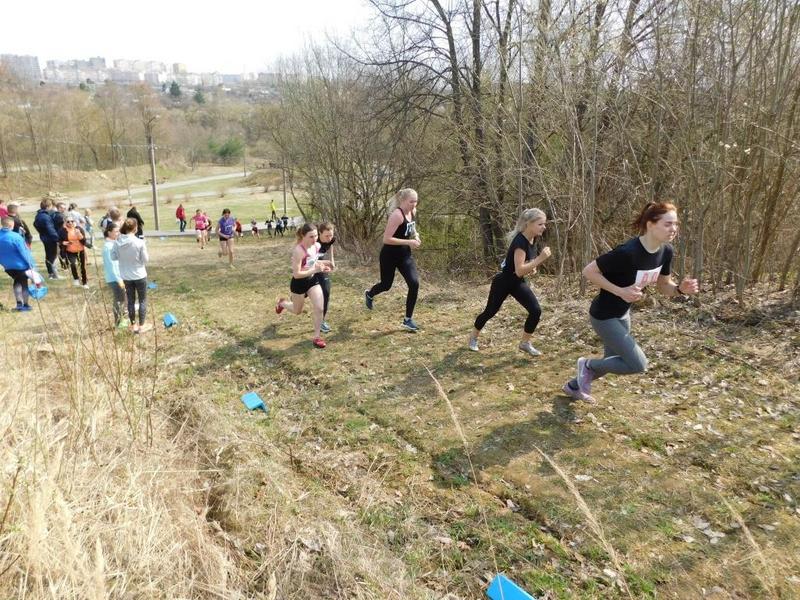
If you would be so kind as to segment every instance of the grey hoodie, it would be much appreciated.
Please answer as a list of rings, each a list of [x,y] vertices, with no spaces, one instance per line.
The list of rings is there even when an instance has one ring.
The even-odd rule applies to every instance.
[[[149,258],[144,240],[129,234],[123,234],[118,237],[111,251],[111,258],[119,262],[119,269],[122,279],[126,281],[130,281],[142,279],[147,277],[145,266]]]

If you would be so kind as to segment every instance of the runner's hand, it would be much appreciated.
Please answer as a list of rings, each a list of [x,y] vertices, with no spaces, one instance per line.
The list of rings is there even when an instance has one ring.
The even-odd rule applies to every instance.
[[[697,280],[687,277],[685,277],[678,286],[678,292],[683,294],[690,295],[697,294],[699,291],[699,285]]]
[[[621,288],[618,296],[627,302],[632,303],[640,300],[643,296],[642,289],[636,285],[632,285],[624,288]]]
[[[419,239],[412,239],[410,240],[409,241],[409,246],[414,249],[420,247],[421,243]]]
[[[552,253],[549,247],[550,246],[546,246],[540,251],[539,255],[540,259],[540,263],[543,262],[552,255]]]

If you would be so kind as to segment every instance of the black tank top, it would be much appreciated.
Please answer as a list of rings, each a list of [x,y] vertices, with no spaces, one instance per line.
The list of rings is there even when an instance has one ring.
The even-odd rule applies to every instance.
[[[403,217],[403,221],[394,232],[393,237],[400,239],[412,239],[416,237],[416,226],[415,221],[409,221],[406,217],[405,213],[398,206],[397,210],[400,210]]]
[[[403,222],[396,229],[392,237],[406,240],[416,238],[416,226],[415,221],[409,221],[406,217],[405,213],[398,206],[397,210],[400,210],[403,217]],[[410,255],[411,251],[410,246],[404,245],[397,245],[383,244],[383,252],[387,253],[390,255],[403,256]]]

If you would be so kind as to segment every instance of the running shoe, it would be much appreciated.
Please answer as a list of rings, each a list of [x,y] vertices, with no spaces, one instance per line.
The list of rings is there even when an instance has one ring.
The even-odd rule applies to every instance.
[[[83,284],[82,287],[84,289],[90,289],[90,287],[87,282],[87,284]]]
[[[471,336],[469,338],[469,349],[476,352],[479,351],[478,342],[478,338]]]
[[[521,342],[518,346],[519,350],[520,350],[534,357],[540,356],[541,352],[532,345],[530,341]]]
[[[73,286],[78,287],[82,286],[81,285],[80,281],[78,279],[74,279],[73,282]]]
[[[16,307],[11,310],[19,312],[24,312],[31,311],[32,307],[28,305],[21,305],[21,304],[16,306]]]
[[[52,280],[59,280],[60,278],[58,274],[56,273],[51,273],[48,278]]]
[[[589,360],[581,356],[577,361],[577,374],[576,378],[580,391],[586,395],[591,395],[591,385],[593,378],[593,373],[589,366]]]
[[[373,308],[373,297],[369,295],[369,290],[365,290],[364,294],[365,296],[365,305],[367,309],[372,310]]]
[[[312,344],[316,347],[321,349],[326,347],[326,341],[321,338],[315,338],[312,340]]]
[[[285,308],[284,308],[282,304],[286,299],[284,298],[280,298],[277,303],[275,309],[276,314],[281,314]]]
[[[331,329],[330,325],[325,321],[323,321],[320,327],[320,331],[323,333],[328,333],[332,330]]]
[[[586,402],[590,404],[595,404],[596,400],[590,395],[584,393],[578,389],[573,389],[567,381],[562,388],[562,391],[568,396],[574,399]]]
[[[402,322],[402,326],[406,329],[413,332],[418,332],[419,328],[412,318],[408,317],[405,317]]]

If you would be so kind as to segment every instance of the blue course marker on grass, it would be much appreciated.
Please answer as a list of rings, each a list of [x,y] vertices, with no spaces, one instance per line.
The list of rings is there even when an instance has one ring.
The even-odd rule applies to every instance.
[[[241,400],[248,410],[255,410],[259,409],[267,412],[268,410],[264,402],[256,392],[248,392],[241,397]]]
[[[157,283],[153,281],[152,281],[147,284],[147,288],[150,289],[157,289],[158,287]]]
[[[46,296],[48,292],[48,287],[43,285],[41,287],[29,286],[28,289],[29,295],[36,300],[40,300]]]
[[[487,596],[492,600],[536,600],[533,596],[529,594],[512,581],[502,574],[497,574],[489,586],[486,592]]]
[[[171,313],[166,313],[163,317],[163,323],[165,328],[169,328],[173,326],[178,324],[178,321],[175,316]]]

